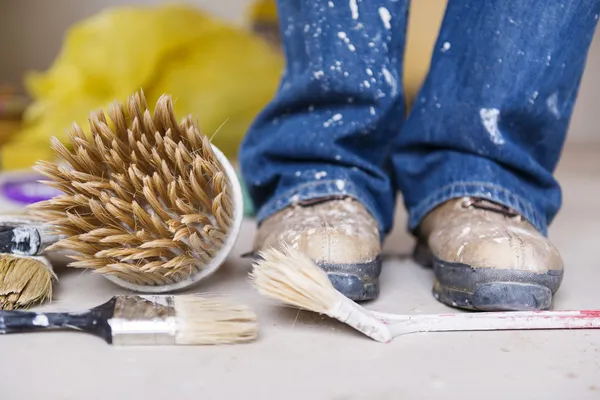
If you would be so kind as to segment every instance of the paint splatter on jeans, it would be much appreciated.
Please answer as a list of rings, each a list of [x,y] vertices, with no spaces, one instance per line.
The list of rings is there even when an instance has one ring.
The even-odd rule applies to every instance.
[[[256,119],[239,151],[243,174],[261,220],[294,202],[344,194],[359,199],[377,219],[383,234],[391,229],[397,191],[401,191],[409,216],[409,229],[413,229],[432,208],[454,197],[475,196],[495,201],[517,210],[544,233],[561,205],[561,188],[553,176],[565,138],[600,9],[600,0],[561,1],[507,0],[450,0],[432,58],[430,70],[408,118],[405,111],[401,75],[409,2],[405,0],[282,0],[278,2],[287,65],[276,97]]]

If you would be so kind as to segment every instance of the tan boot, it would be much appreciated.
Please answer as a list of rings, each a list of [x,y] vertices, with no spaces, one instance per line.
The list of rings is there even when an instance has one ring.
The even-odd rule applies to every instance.
[[[377,223],[360,202],[349,198],[316,202],[312,204],[291,206],[266,219],[259,227],[254,244],[254,252],[282,243],[286,243],[302,251],[326,271],[334,287],[343,294],[355,301],[375,299],[379,293],[379,277],[381,270],[381,242]]]
[[[533,226],[516,213],[503,206],[484,200],[467,198],[449,201],[430,212],[423,221],[418,230],[419,241],[416,256],[422,262],[427,260],[433,264],[436,281],[433,290],[435,296],[439,301],[454,307],[479,310],[536,310],[549,308],[553,295],[559,287],[563,277],[563,262],[556,248]]]

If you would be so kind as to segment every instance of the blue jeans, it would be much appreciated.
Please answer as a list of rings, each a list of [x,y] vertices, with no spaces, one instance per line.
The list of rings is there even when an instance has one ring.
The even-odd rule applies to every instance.
[[[382,236],[391,230],[397,190],[401,190],[409,216],[409,230],[414,230],[429,211],[449,199],[466,196],[485,198],[517,210],[543,233],[561,206],[561,188],[553,176],[565,138],[600,9],[600,0],[450,0],[432,58],[430,70],[407,119],[401,78],[405,37],[409,6],[409,0],[279,0],[278,5],[287,65],[276,97],[255,120],[242,145],[240,156],[243,176],[258,212],[259,221],[294,203],[324,197],[351,196],[362,202],[378,221]]]

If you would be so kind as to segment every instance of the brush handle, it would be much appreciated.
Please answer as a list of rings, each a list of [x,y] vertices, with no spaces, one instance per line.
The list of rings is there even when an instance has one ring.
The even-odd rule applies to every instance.
[[[376,341],[384,343],[391,341],[392,337],[389,327],[384,323],[374,316],[366,309],[340,294],[340,298],[335,306],[327,312],[327,315],[340,321],[350,326]]]
[[[388,324],[394,337],[405,334],[419,332],[466,331],[520,330],[581,329],[600,329],[600,310],[583,310],[581,311],[558,311],[504,312],[464,313],[428,315],[398,315],[378,313],[373,313],[373,315]]]
[[[46,249],[60,240],[61,236],[54,234],[52,230],[48,226],[42,225],[25,225],[13,226],[0,224],[0,253],[5,253],[23,256],[37,256],[44,253]]]
[[[13,311],[0,311],[0,334],[9,334],[55,330],[82,331],[96,335],[111,343],[111,329],[108,323],[108,320],[114,309],[114,302],[112,301],[112,308],[109,302],[88,311],[76,313],[44,313]]]

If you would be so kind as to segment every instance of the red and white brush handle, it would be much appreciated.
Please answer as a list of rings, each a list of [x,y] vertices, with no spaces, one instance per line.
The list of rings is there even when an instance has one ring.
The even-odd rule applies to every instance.
[[[600,329],[600,310],[575,310],[573,311],[533,311],[464,313],[421,315],[399,315],[382,313],[370,311],[372,315],[387,325],[393,337],[411,333],[422,332],[463,331],[523,330],[583,329]]]

